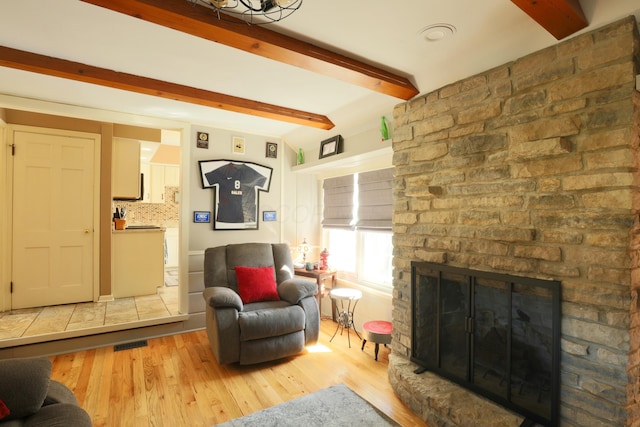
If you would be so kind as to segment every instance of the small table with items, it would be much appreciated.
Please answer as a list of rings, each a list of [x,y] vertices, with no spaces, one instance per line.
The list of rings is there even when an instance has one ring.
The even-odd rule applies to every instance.
[[[321,302],[323,297],[329,294],[330,290],[336,287],[337,281],[337,270],[309,270],[297,268],[293,270],[295,275],[304,277],[315,278],[318,286],[318,292],[316,297],[320,314],[321,316]],[[325,285],[325,279],[331,278],[331,284],[329,289]],[[334,313],[335,309],[332,302],[332,313]],[[332,314],[334,320],[335,322],[335,314]]]
[[[352,328],[358,337],[358,338],[362,339],[356,329],[353,320],[354,312],[358,302],[362,296],[362,292],[356,289],[344,288],[333,288],[329,293],[332,301],[337,300],[341,301],[339,310],[336,303],[335,317],[336,315],[338,324],[334,333],[330,341],[331,342],[337,333],[338,329],[342,328],[341,333],[347,328],[349,348],[350,348],[350,331]],[[345,301],[347,305],[345,306]]]

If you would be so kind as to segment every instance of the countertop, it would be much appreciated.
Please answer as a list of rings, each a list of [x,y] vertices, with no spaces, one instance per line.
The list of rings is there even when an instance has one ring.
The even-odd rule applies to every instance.
[[[167,228],[163,227],[158,227],[156,228],[126,228],[123,230],[112,230],[113,233],[150,233],[165,232]]]

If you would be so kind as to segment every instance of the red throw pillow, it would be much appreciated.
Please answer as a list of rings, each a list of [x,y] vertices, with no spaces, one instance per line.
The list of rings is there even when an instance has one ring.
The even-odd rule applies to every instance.
[[[275,272],[273,267],[254,267],[236,266],[235,269],[238,285],[238,289],[241,299],[245,304],[253,302],[266,301],[276,301],[280,300],[275,279]]]
[[[10,410],[9,409],[1,399],[0,402],[0,420],[4,418],[10,414]]]

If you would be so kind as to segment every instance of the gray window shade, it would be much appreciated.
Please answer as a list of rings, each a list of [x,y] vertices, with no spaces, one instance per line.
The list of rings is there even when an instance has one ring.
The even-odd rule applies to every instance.
[[[323,184],[324,196],[324,208],[322,226],[325,228],[351,228],[353,225],[353,208],[354,178],[353,174],[341,177],[325,179]]]
[[[386,169],[362,173],[358,174],[358,199],[357,228],[366,229],[391,230],[392,226],[393,202],[393,168]]]

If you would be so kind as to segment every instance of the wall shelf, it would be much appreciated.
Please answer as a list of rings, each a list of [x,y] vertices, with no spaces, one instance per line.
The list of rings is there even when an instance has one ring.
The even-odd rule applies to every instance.
[[[328,176],[355,168],[361,171],[378,169],[392,166],[393,151],[390,145],[376,149],[363,150],[360,152],[355,152],[351,151],[338,154],[322,159],[317,159],[300,165],[292,166],[292,173],[303,173],[327,175]]]

